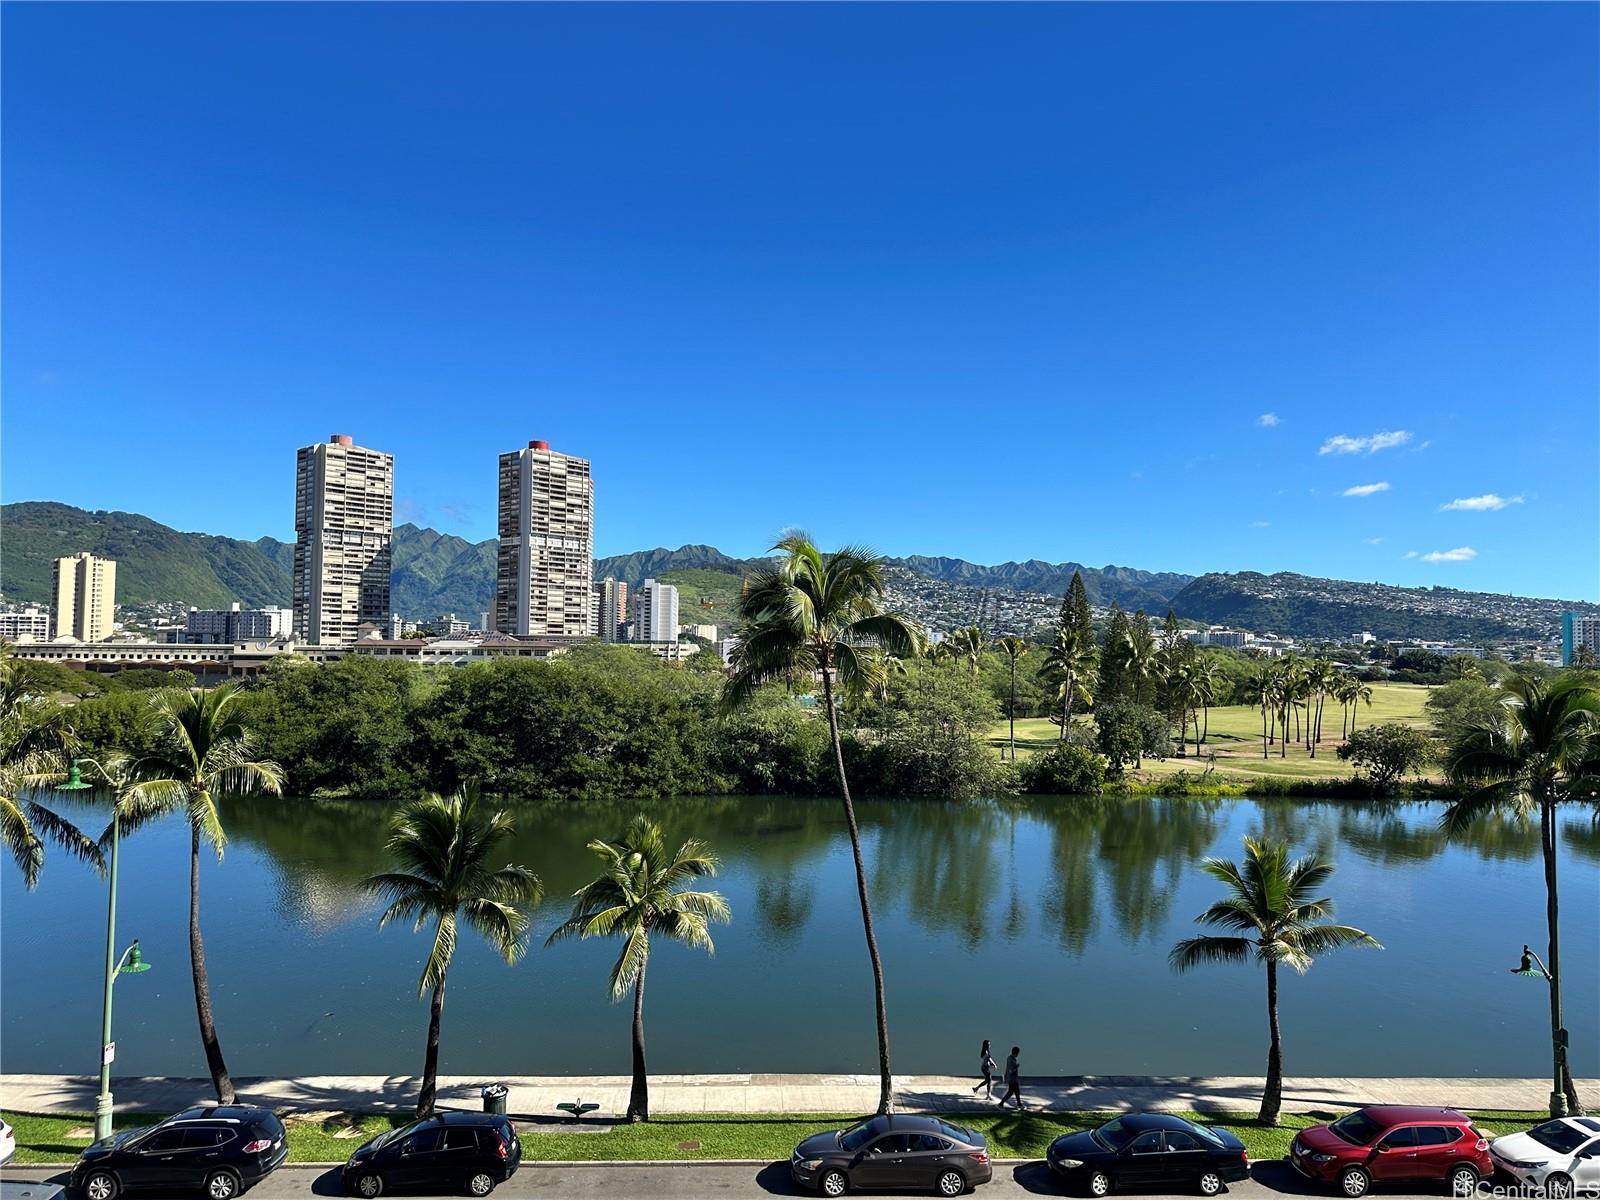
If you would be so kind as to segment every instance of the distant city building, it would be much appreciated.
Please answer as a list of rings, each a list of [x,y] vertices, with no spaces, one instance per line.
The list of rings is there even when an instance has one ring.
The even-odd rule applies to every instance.
[[[457,637],[465,635],[471,630],[470,622],[457,617],[453,612],[436,617],[429,625],[435,635],[441,637]]]
[[[25,641],[46,641],[50,638],[51,616],[49,612],[33,605],[23,610],[0,612],[0,640],[15,643]]]
[[[737,636],[729,636],[718,641],[717,649],[725,665],[731,665],[734,654],[741,641]]]
[[[1377,640],[1373,634],[1366,631],[1352,634],[1345,640],[1350,644],[1355,645],[1366,645],[1374,642]]]
[[[311,645],[339,645],[356,641],[362,623],[386,625],[390,615],[390,581],[393,508],[393,456],[354,445],[351,436],[335,434],[328,442],[302,448],[297,452],[296,537],[293,564],[293,624],[296,637]]]
[[[714,624],[695,623],[697,624],[686,624],[679,627],[680,637],[690,637],[712,643],[717,642],[718,627]]]
[[[526,448],[500,455],[498,478],[498,550],[494,629],[512,636],[591,636],[594,620],[592,598],[593,493],[590,461],[552,451],[547,441],[531,441]]]
[[[57,639],[71,639],[81,642],[100,642],[111,636],[114,628],[116,562],[84,551],[75,555],[58,558],[54,564],[52,612],[54,635]]]
[[[640,643],[677,643],[679,635],[678,607],[679,603],[678,589],[673,585],[661,583],[653,579],[645,579],[635,596],[632,641]]]
[[[391,613],[385,625],[385,632],[388,639],[397,640],[416,632],[418,627],[416,623],[406,620],[397,613]]]
[[[1562,615],[1562,636],[1561,661],[1563,665],[1570,665],[1574,655],[1579,649],[1586,648],[1600,659],[1600,617],[1588,616],[1567,612]]]
[[[616,642],[626,640],[628,585],[611,577],[594,582],[595,630],[601,639],[608,642]]]
[[[1214,627],[1206,631],[1205,644],[1214,646],[1237,649],[1243,648],[1250,643],[1251,637],[1247,632],[1219,627]]]
[[[224,610],[203,610],[191,607],[186,615],[184,628],[174,640],[179,643],[219,644],[292,637],[294,609],[289,608],[244,609],[236,602]]]

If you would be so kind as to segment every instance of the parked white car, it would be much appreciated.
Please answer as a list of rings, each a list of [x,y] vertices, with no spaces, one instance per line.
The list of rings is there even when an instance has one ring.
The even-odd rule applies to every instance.
[[[1,1118],[0,1120],[0,1165],[6,1162],[14,1155],[16,1148],[15,1137],[13,1128]]]
[[[1543,1189],[1552,1200],[1564,1200],[1575,1195],[1600,1195],[1600,1119],[1585,1116],[1552,1119],[1528,1131],[1495,1138],[1490,1145],[1490,1154],[1496,1166],[1521,1184]]]

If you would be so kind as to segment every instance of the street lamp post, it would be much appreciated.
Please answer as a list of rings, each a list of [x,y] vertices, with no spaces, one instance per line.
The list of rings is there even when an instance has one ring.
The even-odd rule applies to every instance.
[[[1536,953],[1526,943],[1523,947],[1519,966],[1510,970],[1513,974],[1525,977],[1543,979],[1553,991],[1552,1024],[1553,1084],[1550,1096],[1550,1111],[1553,1118],[1569,1115],[1565,1087],[1568,1069],[1567,1060],[1568,1035],[1561,1012],[1559,993],[1556,989],[1556,980]]]
[[[95,1115],[95,1140],[101,1140],[111,1135],[113,1100],[110,1088],[110,1072],[114,1046],[111,1038],[113,985],[118,975],[141,973],[150,967],[142,959],[137,938],[119,958],[115,949],[115,927],[120,835],[120,817],[114,798],[109,872],[106,935],[106,962],[103,997],[100,1076]],[[75,759],[71,762],[67,781],[56,786],[56,790],[72,792],[91,790],[94,785],[82,781],[80,762]]]

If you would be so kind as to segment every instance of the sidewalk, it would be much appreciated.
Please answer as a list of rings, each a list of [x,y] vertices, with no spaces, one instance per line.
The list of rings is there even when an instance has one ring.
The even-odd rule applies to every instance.
[[[719,1074],[651,1076],[651,1106],[653,1113],[869,1113],[876,1108],[879,1082],[875,1075]],[[1253,1077],[1166,1077],[1092,1076],[1024,1079],[1023,1096],[1029,1108],[1068,1110],[1178,1109],[1205,1112],[1246,1112],[1258,1106],[1263,1080]],[[1289,1078],[1285,1082],[1285,1111],[1312,1111],[1383,1102],[1474,1109],[1545,1110],[1549,1080],[1481,1078]],[[322,1076],[297,1079],[235,1078],[240,1099],[274,1108],[304,1111],[409,1111],[420,1087],[416,1076]],[[441,1077],[438,1082],[440,1106],[478,1109],[482,1084],[499,1081],[509,1086],[508,1111],[528,1118],[560,1116],[556,1104],[578,1100],[599,1105],[595,1118],[620,1115],[627,1108],[629,1077]],[[18,1112],[93,1112],[98,1079],[90,1076],[0,1074],[0,1107]],[[170,1112],[212,1098],[209,1080],[159,1077],[113,1079],[116,1110]],[[905,1111],[979,1111],[993,1107],[974,1098],[971,1077],[896,1075],[896,1108]],[[1590,1111],[1600,1107],[1600,1080],[1583,1080],[1578,1089]]]

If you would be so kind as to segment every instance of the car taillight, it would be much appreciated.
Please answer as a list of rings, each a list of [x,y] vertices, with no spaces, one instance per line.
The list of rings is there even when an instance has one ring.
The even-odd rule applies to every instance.
[[[1241,1152],[1241,1160],[1243,1163],[1248,1165],[1250,1158],[1247,1150]]]
[[[509,1147],[504,1138],[497,1140],[497,1152],[502,1160],[508,1159],[509,1153]]]
[[[977,1150],[970,1152],[969,1157],[978,1163],[985,1164],[989,1162],[989,1156],[985,1150]]]
[[[1477,1141],[1474,1148],[1478,1152],[1482,1152],[1488,1150],[1488,1141],[1480,1137]]]
[[[263,1152],[272,1146],[272,1142],[267,1139],[258,1139],[250,1142],[243,1147],[243,1153],[248,1154],[253,1154]]]

